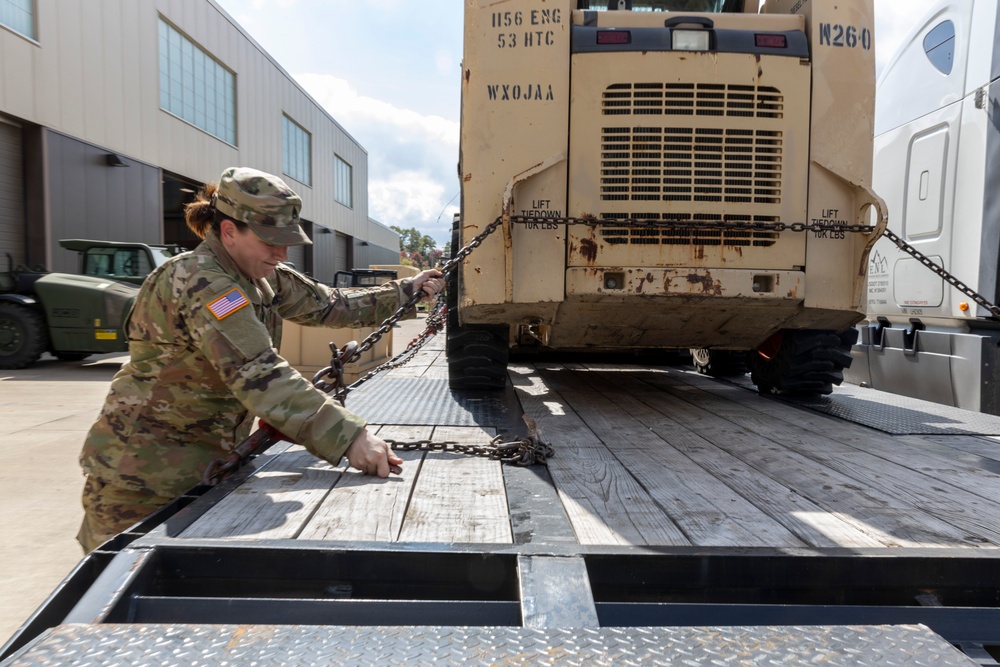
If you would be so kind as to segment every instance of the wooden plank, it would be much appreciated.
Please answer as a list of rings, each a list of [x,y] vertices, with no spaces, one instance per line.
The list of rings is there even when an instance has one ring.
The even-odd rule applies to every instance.
[[[428,452],[421,467],[398,539],[402,542],[508,543],[513,541],[500,462],[467,454],[439,452]],[[487,444],[495,434],[476,427],[434,427],[433,441],[452,441],[470,444]]]
[[[556,455],[548,461],[547,466],[580,544],[629,545],[689,545],[690,541],[672,520],[584,422],[568,401],[541,379],[542,371],[518,365],[510,369],[510,376],[525,413],[536,420],[542,439],[554,447]]]
[[[1000,538],[1000,476],[995,466],[984,466],[963,461],[952,455],[953,450],[940,448],[926,438],[913,436],[891,436],[848,422],[828,430],[818,428],[811,422],[802,429],[817,434],[797,444],[798,450],[808,455],[810,447],[820,443],[831,453],[831,460],[847,472],[849,466],[859,480],[894,488],[902,498],[911,498],[914,506],[996,544]],[[739,399],[739,403],[765,417],[751,421],[759,433],[762,428],[772,429],[786,423],[793,410],[801,413],[799,408],[772,401],[754,401],[752,395],[733,393],[730,386],[713,387],[714,383],[705,386],[718,396],[716,389]],[[783,409],[784,416],[776,422],[770,416],[779,414],[773,408]],[[742,413],[730,417],[741,420],[746,417]]]
[[[894,547],[957,546],[964,537],[949,524],[932,517],[886,493],[881,488],[862,485],[859,481],[789,449],[768,434],[762,435],[747,430],[742,423],[734,423],[718,417],[719,406],[705,409],[706,394],[688,382],[716,382],[685,373],[683,381],[678,379],[680,374],[646,372],[643,380],[651,384],[651,390],[643,395],[643,399],[691,429],[706,436],[715,445],[792,489],[804,494],[827,511],[849,519],[857,528]],[[611,385],[617,381],[614,374],[608,374],[600,380]],[[738,388],[728,385],[754,399],[768,402]],[[673,393],[673,397],[664,397],[664,391]]]
[[[692,544],[670,518],[652,499],[620,462],[592,459],[579,459],[571,461],[557,456],[548,462],[548,467],[580,544],[597,545],[669,545],[684,546]]]
[[[314,456],[296,444],[267,467],[253,475],[180,534],[184,538],[213,538],[228,537],[238,539],[291,538],[296,537],[315,509],[340,478],[342,470]]]
[[[626,374],[615,391],[605,395],[594,389],[589,390],[582,376],[575,383],[579,390],[565,391],[564,395],[583,420],[606,445],[615,457],[667,513],[693,544],[701,546],[801,546],[806,543],[690,458],[670,445],[634,413],[633,388],[642,388],[641,383],[631,383]]]
[[[397,452],[404,461],[401,475],[392,475],[384,479],[367,475],[352,469],[346,470],[338,483],[324,499],[297,538],[303,540],[330,540],[391,542],[397,540],[415,480],[418,476],[423,458],[422,451]],[[379,437],[401,441],[410,441],[430,438],[432,430],[430,426],[383,426],[376,431]]]
[[[822,547],[846,546],[856,548],[882,547],[887,545],[872,535],[859,529],[831,512],[826,511],[803,495],[775,480],[714,445],[704,437],[703,429],[693,430],[667,416],[668,410],[658,410],[635,397],[643,392],[634,388],[630,391],[621,391],[622,385],[615,385],[616,391],[609,399],[628,409],[632,416],[664,441],[667,450],[673,449],[682,454],[708,473],[713,480],[724,484],[744,501],[751,504],[757,513],[764,513],[800,540],[811,546]],[[780,546],[790,538],[779,531],[780,540],[760,539],[772,546]],[[640,464],[630,464],[630,470],[642,469]],[[734,509],[729,516],[742,518]],[[656,457],[659,452],[648,452],[647,456]],[[763,531],[769,529],[766,524],[758,528]]]
[[[1000,463],[1000,444],[995,437],[987,436],[971,436],[965,435],[951,436],[935,436],[925,435],[920,438],[947,447],[953,452],[952,457],[976,468],[986,468],[996,470],[996,463]]]
[[[824,478],[840,485],[839,493],[846,497],[845,491],[856,491],[856,513],[880,507],[889,510],[888,517],[895,521],[903,519],[903,523],[886,532],[924,545],[975,546],[997,543],[1000,538],[1000,506],[956,487],[942,490],[942,476],[953,475],[952,464],[944,459],[906,446],[900,439],[852,424],[823,422],[829,429],[819,427],[798,408],[756,396],[740,388],[689,375],[682,380],[692,389],[685,389],[662,377],[653,377],[652,382],[677,398],[686,400],[729,422],[731,428],[741,428],[752,440],[766,439],[781,447],[805,469],[818,463],[826,472]],[[840,443],[842,430],[854,430],[849,439],[857,446]],[[928,476],[923,466],[928,466],[935,474]],[[906,455],[900,455],[900,448],[907,449]]]
[[[394,377],[422,378],[431,377],[447,377],[447,363],[445,357],[443,336],[436,336],[423,345],[420,349],[413,353],[410,358],[406,360],[403,366],[386,371],[384,375]]]
[[[602,458],[609,461],[613,458],[600,438],[594,434],[564,397],[542,379],[543,371],[536,370],[530,366],[511,365],[509,369],[509,374],[524,413],[534,419],[543,440],[556,447],[556,457],[569,458]],[[552,442],[557,437],[559,442]]]

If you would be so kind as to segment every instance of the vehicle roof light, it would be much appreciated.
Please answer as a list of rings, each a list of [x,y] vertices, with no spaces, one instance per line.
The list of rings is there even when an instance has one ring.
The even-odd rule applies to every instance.
[[[599,30],[596,36],[598,45],[621,45],[631,43],[631,32],[627,30]]]
[[[688,30],[675,29],[671,30],[672,47],[674,51],[708,51],[710,44],[710,35],[709,31],[703,30]]]
[[[787,39],[786,35],[780,34],[755,34],[755,43],[758,48],[787,48]]]

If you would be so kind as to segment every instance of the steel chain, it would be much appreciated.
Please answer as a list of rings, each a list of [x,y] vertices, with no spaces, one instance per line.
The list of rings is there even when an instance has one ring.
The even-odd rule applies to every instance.
[[[990,311],[994,317],[1000,319],[1000,308],[989,301],[984,297],[976,292],[925,255],[909,244],[888,228],[884,230],[884,235],[903,251],[908,253],[923,265],[981,306]]]
[[[633,218],[606,219],[600,220],[595,217],[543,216],[511,216],[506,218],[512,224],[555,224],[611,227],[724,230],[803,233],[808,232],[841,232],[871,234],[876,227],[862,224],[760,222],[739,220],[673,221]],[[343,404],[348,393],[384,370],[401,367],[413,357],[413,353],[431,337],[443,329],[445,307],[439,294],[439,307],[433,320],[429,315],[427,328],[399,355],[379,366],[349,386],[343,385],[343,366],[359,358],[399,321],[423,296],[417,293],[359,344],[353,341],[339,350],[331,343],[333,355],[331,365],[314,376],[313,381],[318,387],[330,392]],[[527,465],[526,460],[544,462],[553,449],[532,434],[523,440],[501,443],[499,435],[488,447],[450,442],[436,443],[424,440],[405,443],[387,440],[394,449],[438,451],[451,451],[488,456],[492,459],[511,460]],[[1000,309],[901,238],[886,227],[882,233],[898,247],[999,319]],[[439,268],[444,278],[450,273],[505,221],[505,216],[499,216]],[[324,375],[334,381],[328,384],[323,380]],[[532,437],[536,443],[528,444]]]
[[[523,216],[509,216],[510,224],[556,224],[611,227],[730,230],[776,232],[842,232],[870,234],[876,229],[872,226],[860,224],[759,222],[738,220],[670,221],[640,218],[598,219],[594,217],[547,216],[543,217]],[[380,366],[348,387],[343,385],[342,367],[356,360],[367,351],[405,315],[423,296],[417,293],[359,344],[354,343],[337,350],[331,345],[333,357],[330,367],[322,370],[313,377],[314,383],[321,381],[321,376],[329,376],[334,381],[326,385],[342,404],[351,390],[369,380],[377,372],[401,366],[405,361]],[[999,319],[1000,309],[910,245],[886,227],[882,233],[897,246]],[[499,216],[439,268],[444,277],[450,273],[504,222],[504,216]]]
[[[507,461],[519,465],[527,466],[545,462],[555,454],[552,446],[541,441],[537,436],[529,435],[523,438],[505,441],[504,436],[498,435],[487,445],[465,444],[452,441],[433,441],[429,440],[401,441],[386,439],[386,441],[394,451],[454,452],[467,455],[484,456],[491,460]]]
[[[416,293],[359,344],[353,341],[339,349],[331,342],[332,357],[330,366],[322,369],[313,376],[313,384],[325,392],[330,393],[344,406],[347,394],[355,388],[366,382],[376,373],[386,368],[378,368],[348,386],[344,386],[343,367],[347,364],[357,360],[365,352],[373,347],[384,334],[388,332],[425,296],[421,293]],[[450,273],[501,224],[502,218],[498,217],[450,259],[438,269],[444,278]],[[418,338],[424,337],[431,325],[440,326],[430,336],[444,327],[443,311],[447,309],[441,304],[441,319],[432,321],[428,317],[428,328]],[[392,367],[403,365],[404,361]]]

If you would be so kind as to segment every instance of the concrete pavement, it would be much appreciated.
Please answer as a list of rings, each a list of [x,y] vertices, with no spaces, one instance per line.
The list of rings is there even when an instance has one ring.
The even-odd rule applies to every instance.
[[[76,460],[85,435],[101,409],[111,379],[127,355],[99,355],[80,362],[60,362],[47,356],[31,368],[13,371],[0,370],[0,452],[0,508],[6,524],[4,540],[0,541],[0,645],[4,644],[82,558],[82,551],[74,539],[82,517],[80,497],[84,478]],[[393,354],[398,354],[424,327],[424,313],[415,320],[403,321],[393,332]]]
[[[79,499],[84,479],[76,460],[86,432],[99,412],[112,377],[126,357],[119,355],[102,355],[79,362],[60,362],[54,359],[44,359],[31,368],[13,371],[0,370],[0,421],[3,434],[0,468],[0,510],[5,520],[5,536],[0,546],[0,640],[4,643],[83,557],[82,550],[74,539],[83,514]]]

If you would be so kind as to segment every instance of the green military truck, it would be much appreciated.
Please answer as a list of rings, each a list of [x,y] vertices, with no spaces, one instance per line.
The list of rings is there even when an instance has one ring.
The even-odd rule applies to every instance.
[[[113,279],[119,281],[139,285],[151,271],[171,257],[184,251],[180,246],[78,239],[68,239],[59,241],[61,247],[79,252],[79,266],[78,270],[79,274]]]
[[[5,270],[0,271],[0,369],[20,369],[34,364],[46,350],[61,360],[76,361],[97,353],[120,352],[127,350],[127,343],[122,328],[124,319],[138,290],[137,286],[151,270],[182,250],[178,247],[75,239],[59,242],[62,247],[81,253],[80,275],[49,272],[40,267],[14,266],[12,257],[8,253]]]

